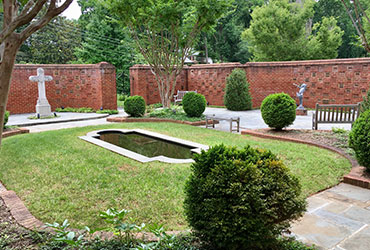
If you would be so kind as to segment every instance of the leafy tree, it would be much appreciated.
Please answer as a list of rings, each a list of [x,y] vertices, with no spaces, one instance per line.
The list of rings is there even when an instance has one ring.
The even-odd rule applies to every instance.
[[[4,124],[4,117],[10,86],[10,81],[12,72],[14,65],[17,52],[24,41],[33,34],[33,33],[42,28],[50,22],[52,18],[60,14],[71,4],[72,0],[65,0],[64,2],[60,3],[55,0],[44,0],[30,1],[23,0],[19,1],[9,0],[3,0],[0,10],[3,12],[3,22],[0,34],[0,105],[0,124]],[[3,129],[3,126],[0,126],[0,146]],[[45,13],[37,17],[43,8],[46,9]],[[18,30],[22,27],[21,31]]]
[[[66,19],[66,17],[59,16],[55,18],[42,29],[42,32],[36,32],[28,38],[17,54],[17,62],[33,63],[40,64],[66,64],[77,59],[74,53],[75,48],[80,46],[81,42],[81,34],[77,31],[78,27],[76,22]]]
[[[341,0],[350,19],[357,33],[360,38],[362,45],[369,54],[370,52],[370,10],[366,11],[367,7],[368,1],[367,1],[363,3],[359,0],[354,0],[350,1],[346,0]]]
[[[132,64],[144,62],[137,55],[134,44],[127,29],[122,29],[118,23],[113,20],[109,11],[96,0],[84,0],[78,2],[81,8],[82,14],[79,19],[79,23],[81,27],[83,39],[82,46],[76,49],[76,55],[79,63],[98,63],[102,61],[109,62],[116,67],[117,92],[121,93],[130,94],[130,87],[129,68],[134,65]]]
[[[314,7],[314,12],[313,23],[317,23],[324,17],[335,17],[337,21],[337,25],[344,31],[342,38],[342,45],[338,49],[338,58],[350,58],[361,57],[366,56],[366,51],[363,47],[358,45],[357,33],[354,27],[351,22],[351,20],[347,14],[344,6],[340,0],[318,0]]]
[[[207,40],[207,46],[209,57],[218,61],[225,62],[239,62],[244,63],[248,61],[250,56],[246,42],[241,40],[241,35],[244,30],[249,27],[251,19],[251,14],[254,7],[263,5],[264,1],[262,0],[253,0],[249,1],[241,0],[236,0],[230,8],[227,15],[219,20],[216,27],[206,34]],[[201,51],[205,49],[204,39],[201,39],[200,43],[198,44],[197,49]]]
[[[311,30],[309,21],[313,16],[313,11],[314,1],[308,0],[304,1],[304,4],[292,3],[287,0],[273,0],[267,4],[261,7],[256,7],[252,14],[253,19],[249,28],[243,32],[242,37],[248,44],[250,51],[253,55],[255,61],[275,61],[288,60],[318,59],[335,58],[337,55],[337,49],[341,43],[341,37],[343,33],[336,24],[336,20],[330,16],[330,18],[324,17],[320,23],[316,23]]]
[[[110,0],[108,4],[112,12],[116,14],[119,20],[124,26],[128,27],[137,46],[143,56],[149,65],[156,79],[162,104],[166,107],[170,107],[170,102],[175,90],[176,78],[181,72],[186,58],[190,55],[191,50],[200,32],[214,25],[227,9],[231,0],[154,0],[150,1],[144,0]]]

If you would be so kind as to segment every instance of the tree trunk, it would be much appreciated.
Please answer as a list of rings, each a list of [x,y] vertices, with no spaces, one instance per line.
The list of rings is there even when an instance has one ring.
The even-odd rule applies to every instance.
[[[10,87],[11,78],[17,52],[20,46],[20,40],[17,34],[13,34],[5,39],[3,44],[5,45],[1,54],[3,55],[2,60],[0,63],[0,145],[1,147],[4,120],[5,113],[8,96],[9,91]]]
[[[205,48],[205,52],[206,64],[208,64],[208,50],[207,41],[207,37],[206,34],[204,38]]]

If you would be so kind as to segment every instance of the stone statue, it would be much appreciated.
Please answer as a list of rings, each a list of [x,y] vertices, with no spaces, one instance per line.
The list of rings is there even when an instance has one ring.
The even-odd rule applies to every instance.
[[[307,87],[308,86],[304,83],[303,83],[300,85],[293,83],[293,85],[299,88],[299,92],[296,93],[296,94],[299,99],[299,107],[296,109],[304,109],[303,104],[303,95]]]

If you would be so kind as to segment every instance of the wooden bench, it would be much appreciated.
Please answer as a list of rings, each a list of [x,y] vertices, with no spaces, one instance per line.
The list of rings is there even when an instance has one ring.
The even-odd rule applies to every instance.
[[[178,95],[174,95],[174,103],[176,104],[178,102],[182,102],[182,100],[185,94],[189,92],[192,92],[197,93],[196,89],[195,91],[179,91],[178,89],[177,94]]]
[[[356,104],[316,104],[316,108],[315,112],[312,117],[312,129],[317,131],[319,123],[338,123],[340,124],[349,123],[352,125],[353,123],[358,117],[360,113],[361,103]]]
[[[229,121],[230,123],[230,132],[235,131],[239,132],[240,128],[240,117],[225,118],[221,117],[217,117],[214,115],[207,115],[206,118],[206,128],[211,127],[215,128],[215,121],[223,121],[221,120]],[[236,122],[236,129],[233,129],[232,123],[235,122]],[[211,121],[211,123],[208,122]]]

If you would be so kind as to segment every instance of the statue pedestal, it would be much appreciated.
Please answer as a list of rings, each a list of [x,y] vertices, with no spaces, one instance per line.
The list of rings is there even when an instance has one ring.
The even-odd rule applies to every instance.
[[[50,116],[52,115],[51,108],[51,107],[47,100],[46,99],[44,100],[38,101],[37,105],[36,106],[36,114],[40,116],[41,117],[45,117]]]
[[[296,115],[299,116],[307,116],[307,110],[303,108],[304,109],[298,109],[297,107],[296,111]]]

